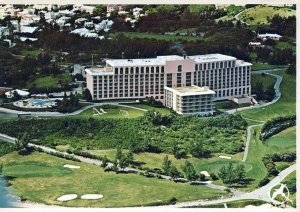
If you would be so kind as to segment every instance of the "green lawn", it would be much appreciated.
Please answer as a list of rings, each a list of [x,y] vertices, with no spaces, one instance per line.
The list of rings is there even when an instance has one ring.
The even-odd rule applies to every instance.
[[[281,65],[283,66],[272,65],[265,63],[253,63],[252,67],[251,68],[252,71],[263,70],[270,69],[281,68],[285,68],[288,66]]]
[[[129,38],[133,39],[137,38],[148,39],[152,39],[170,41],[176,41],[180,40],[189,41],[201,40],[202,39],[201,37],[189,36],[171,35],[159,34],[155,34],[144,32],[124,32],[120,34],[122,34]],[[120,33],[116,33],[111,36],[115,36]]]
[[[237,113],[239,113],[244,117],[259,120],[264,121],[277,117],[281,116],[294,115],[296,112],[296,81],[295,77],[287,74],[283,71],[277,71],[273,73],[278,75],[283,76],[283,80],[280,86],[280,88],[282,95],[280,99],[274,104],[271,105],[264,108],[260,108],[242,111]]]
[[[175,183],[167,180],[161,180],[154,178],[148,178],[134,174],[123,174],[107,173],[101,168],[94,165],[70,161],[45,154],[35,152],[25,156],[21,156],[14,152],[0,158],[0,162],[3,166],[3,175],[13,177],[10,181],[16,194],[30,201],[52,205],[57,205],[73,207],[116,207],[139,206],[150,204],[157,204],[167,201],[173,197],[177,197],[178,201],[183,201],[199,199],[209,199],[229,195],[224,192],[208,188],[204,186],[192,186],[188,184]],[[76,193],[79,197],[75,200],[64,202],[59,202],[55,200],[62,195]],[[81,200],[79,196],[84,194],[101,194],[105,197],[100,200]],[[73,170],[62,167],[66,164],[79,165],[80,169]]]
[[[136,118],[144,115],[145,112],[137,109],[135,109],[119,106],[113,106],[113,108],[105,109],[104,108],[100,106],[96,107],[95,107],[99,112],[101,107],[102,109],[107,113],[102,113],[102,115],[93,116],[98,113],[92,108],[88,109],[84,111],[78,115],[79,117],[88,118],[92,117],[97,118]]]
[[[70,75],[66,74],[60,74],[62,75],[54,76],[50,76],[40,77],[36,79],[35,80],[28,83],[27,87],[34,87],[34,86],[38,88],[51,88],[58,87],[60,83],[60,81],[64,81],[71,82],[71,78]]]
[[[253,73],[251,76],[251,84],[252,88],[257,82],[262,82],[263,86],[263,90],[266,91],[268,87],[272,86],[273,87],[276,82],[276,78],[273,76],[272,76],[265,74],[259,74]]]
[[[160,112],[162,114],[167,115],[171,114],[170,109],[163,107],[162,108],[149,106],[150,105],[140,104],[126,104],[128,105],[139,108],[148,110],[151,111],[149,110],[154,110]]]
[[[279,8],[280,7],[276,7],[264,5],[259,5],[257,6],[252,8],[242,13],[239,17],[242,20],[246,22],[251,25],[262,24],[268,24],[272,17],[277,14],[283,17],[294,16],[296,15],[296,11],[292,9],[283,7]]]
[[[22,50],[21,53],[22,56],[25,56],[38,57],[38,55],[42,53],[42,51],[37,49],[33,50]]]

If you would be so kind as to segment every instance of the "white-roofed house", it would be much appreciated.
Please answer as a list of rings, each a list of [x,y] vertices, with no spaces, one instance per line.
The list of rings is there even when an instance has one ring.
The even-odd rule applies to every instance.
[[[278,34],[267,33],[265,34],[257,34],[257,38],[258,38],[264,41],[268,39],[271,39],[275,41],[279,41],[282,37],[282,36]]]
[[[15,93],[15,92],[23,98],[26,97],[28,97],[30,93],[26,91],[17,89],[13,90],[12,90],[5,93],[6,97],[9,98],[13,98]]]

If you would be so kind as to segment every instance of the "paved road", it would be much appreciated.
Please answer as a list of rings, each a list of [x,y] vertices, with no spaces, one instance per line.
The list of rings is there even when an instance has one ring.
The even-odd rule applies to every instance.
[[[251,8],[247,9],[246,9],[240,12],[233,17],[238,21],[239,21],[243,24],[246,24],[247,26],[251,25],[239,19],[239,16],[244,12],[245,12]]]
[[[242,161],[244,161],[242,162],[246,161],[249,149],[249,147],[251,139],[251,129],[254,127],[263,125],[263,122],[262,124],[252,125],[248,127],[247,128],[247,135],[246,144],[243,157]]]
[[[277,177],[276,177],[272,180],[266,185],[249,193],[241,193],[240,195],[236,195],[232,197],[228,198],[223,198],[215,200],[208,200],[210,201],[201,200],[193,201],[178,203],[174,205],[168,206],[160,206],[163,207],[173,207],[177,208],[186,207],[196,206],[205,205],[210,205],[215,204],[224,203],[232,201],[247,199],[251,199],[262,200],[268,202],[270,201],[269,193],[272,188],[277,185],[286,177],[294,171],[296,170],[296,164],[294,164],[286,169],[279,173]]]
[[[91,103],[91,105],[86,106],[82,108],[81,109],[71,113],[50,112],[33,112],[19,111],[0,107],[0,112],[6,113],[19,114],[25,113],[29,113],[33,116],[49,117],[53,116],[54,117],[62,117],[78,115],[79,114],[85,110],[98,106],[107,105],[107,104],[114,105],[118,105],[118,106],[130,108],[146,112],[148,110],[132,106],[126,105],[122,105],[126,103],[126,102],[115,103],[115,102],[113,103]],[[131,101],[130,103],[132,103]]]

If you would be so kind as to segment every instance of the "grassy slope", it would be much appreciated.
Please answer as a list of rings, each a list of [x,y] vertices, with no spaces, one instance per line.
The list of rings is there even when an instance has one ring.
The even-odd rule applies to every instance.
[[[279,8],[271,6],[261,5],[258,6],[254,7],[245,12],[244,12],[238,17],[242,20],[252,25],[261,24],[268,24],[268,16],[271,20],[274,15],[278,14],[283,17],[291,16],[296,15],[296,11],[288,8]],[[252,16],[253,20],[250,19]]]
[[[283,72],[285,71],[277,71],[273,73],[276,74],[283,76],[283,80],[281,85],[280,88],[282,95],[280,99],[276,103],[269,106],[265,107],[265,109],[262,108],[247,110],[239,112],[243,117],[259,120],[265,121],[273,118],[281,116],[294,115],[296,112],[296,80],[294,76],[288,75]]]
[[[125,174],[105,173],[102,168],[87,164],[69,161],[42,153],[35,153],[25,156],[21,156],[14,152],[0,158],[0,164],[4,164],[3,171],[3,175],[16,177],[11,182],[17,194],[28,200],[48,204],[54,204],[66,206],[81,207],[113,207],[136,206],[169,200],[170,198],[175,197],[180,201],[184,201],[205,198],[213,198],[219,196],[227,196],[224,192],[213,190],[203,186],[191,186],[187,184],[180,184],[165,180],[161,180],[153,178],[148,178],[133,174]],[[82,200],[78,199],[67,202],[59,202],[55,199],[62,195],[74,193],[81,195],[91,193],[99,193],[105,196],[100,200]],[[81,168],[77,170],[71,170],[63,167],[64,164],[68,164],[79,165]]]
[[[66,81],[70,82],[71,81],[71,77],[70,76],[66,74],[61,74],[63,75],[53,76],[49,76],[41,77],[36,79],[32,82],[28,83],[28,86],[26,87],[32,87],[34,83],[35,84],[37,88],[50,88],[57,87],[59,85],[59,81]]]
[[[170,110],[168,108],[162,107],[163,108],[153,107],[148,105],[140,104],[128,104],[128,105],[139,108],[149,110],[155,110],[161,113],[162,114],[168,115],[171,114]]]
[[[79,117],[88,118],[92,117],[99,118],[134,118],[142,116],[146,112],[135,109],[119,106],[116,108],[104,109],[104,111],[108,113],[106,113],[102,115],[97,116],[93,116],[93,114],[97,114],[97,112],[93,109],[92,108],[84,111],[78,115]],[[98,110],[102,107],[96,107],[97,111]],[[124,112],[125,111],[127,112]]]
[[[255,85],[258,82],[262,82],[263,84],[263,89],[265,90],[270,86],[274,86],[275,82],[276,82],[276,78],[272,76],[268,75],[256,74],[252,74],[251,77],[251,86]]]

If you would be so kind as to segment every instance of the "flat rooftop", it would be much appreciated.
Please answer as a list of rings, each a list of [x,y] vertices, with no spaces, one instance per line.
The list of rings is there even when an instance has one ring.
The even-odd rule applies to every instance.
[[[105,75],[112,75],[113,73],[113,69],[110,67],[93,67],[85,69],[85,72],[90,75],[95,75],[93,76],[102,75],[100,76]]]
[[[192,86],[188,86],[178,87],[173,88],[165,87],[165,89],[166,89],[181,96],[201,95],[203,95],[210,94],[215,95],[215,92],[211,90],[207,86],[201,87],[193,85]]]
[[[166,61],[189,60],[193,60],[197,63],[214,62],[223,61],[236,60],[237,58],[231,56],[220,54],[208,54],[204,55],[201,55],[187,56],[184,58],[183,56],[173,55],[163,56],[159,56],[155,58],[132,59],[110,59],[106,60],[106,63],[113,67],[116,66],[137,66],[158,65],[162,65],[160,66],[166,65]]]

